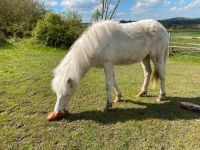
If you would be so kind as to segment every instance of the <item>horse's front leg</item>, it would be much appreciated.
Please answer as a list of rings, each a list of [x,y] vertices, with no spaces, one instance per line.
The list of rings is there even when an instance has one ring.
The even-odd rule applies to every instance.
[[[106,107],[104,109],[105,112],[112,108],[112,94],[113,78],[113,65],[112,63],[108,63],[108,62],[104,64],[105,81],[105,83],[107,98]]]
[[[114,71],[113,74],[113,85],[115,90],[116,96],[116,97],[114,101],[115,102],[123,101],[122,100],[122,94],[117,82]]]

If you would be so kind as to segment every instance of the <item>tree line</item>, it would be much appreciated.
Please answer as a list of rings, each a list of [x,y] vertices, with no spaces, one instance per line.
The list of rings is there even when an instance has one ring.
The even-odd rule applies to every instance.
[[[195,19],[186,18],[182,17],[178,17],[174,18],[161,20],[157,20],[162,24],[169,30],[199,30],[200,28],[200,20],[199,18]],[[134,22],[136,21],[130,20],[121,20],[120,23],[127,23]]]

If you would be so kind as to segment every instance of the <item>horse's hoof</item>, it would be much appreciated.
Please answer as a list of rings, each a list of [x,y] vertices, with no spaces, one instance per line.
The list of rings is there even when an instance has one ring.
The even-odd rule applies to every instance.
[[[157,102],[159,104],[161,101],[160,97],[159,99],[158,97],[156,100],[156,104]]]
[[[113,102],[115,103],[124,101],[122,99],[122,97],[116,97],[114,101]]]
[[[69,115],[69,112],[67,111],[64,111],[60,112],[53,112],[49,113],[48,117],[47,115],[47,120],[49,121],[53,121],[61,119]]]
[[[109,112],[111,109],[110,108],[108,109],[109,108],[104,108],[103,111],[105,113]]]
[[[108,103],[104,109],[103,112],[107,112],[111,110],[112,108],[112,104],[110,104]]]
[[[166,98],[166,94],[165,93],[161,93],[158,97],[156,101],[158,103],[159,103],[164,99]]]
[[[147,97],[147,91],[142,91],[137,95],[135,96],[137,97]]]

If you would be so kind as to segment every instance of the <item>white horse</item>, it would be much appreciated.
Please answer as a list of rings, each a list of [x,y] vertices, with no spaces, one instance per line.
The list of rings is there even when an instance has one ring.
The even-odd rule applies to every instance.
[[[154,20],[143,20],[138,22],[123,24],[113,21],[102,21],[94,24],[74,43],[69,52],[54,71],[54,78],[52,82],[52,87],[57,96],[57,101],[53,112],[48,115],[48,120],[55,120],[66,116],[68,113],[66,108],[69,101],[75,92],[75,90],[80,81],[80,80],[91,67],[103,67],[105,74],[105,84],[107,95],[107,103],[104,110],[107,111],[112,107],[112,86],[114,86],[116,93],[116,97],[115,102],[121,100],[122,96],[121,92],[116,81],[113,69],[114,65],[123,65],[135,63],[141,61],[144,72],[144,82],[141,91],[137,96],[142,97],[147,95],[147,90],[152,70],[150,64],[150,59],[151,59],[155,67],[153,78],[155,82],[160,77],[161,85],[161,89],[157,101],[160,101],[165,95],[165,64],[168,53],[168,34],[165,28],[161,24]]]

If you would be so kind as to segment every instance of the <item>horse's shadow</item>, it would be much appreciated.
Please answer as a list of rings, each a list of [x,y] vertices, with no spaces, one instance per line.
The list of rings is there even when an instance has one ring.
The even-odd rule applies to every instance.
[[[198,112],[191,111],[180,108],[180,102],[184,101],[187,102],[192,102],[198,104],[200,104],[200,97],[189,98],[177,97],[167,97],[165,101],[161,102],[160,104],[154,103],[146,103],[138,101],[130,100],[128,99],[123,101],[122,103],[130,103],[130,105],[133,105],[133,108],[114,108],[108,112],[104,112],[100,110],[94,110],[77,113],[71,115],[66,118],[68,121],[85,120],[91,120],[104,124],[110,124],[118,122],[125,122],[131,120],[143,120],[151,118],[166,120],[183,120],[200,119],[200,113]]]

